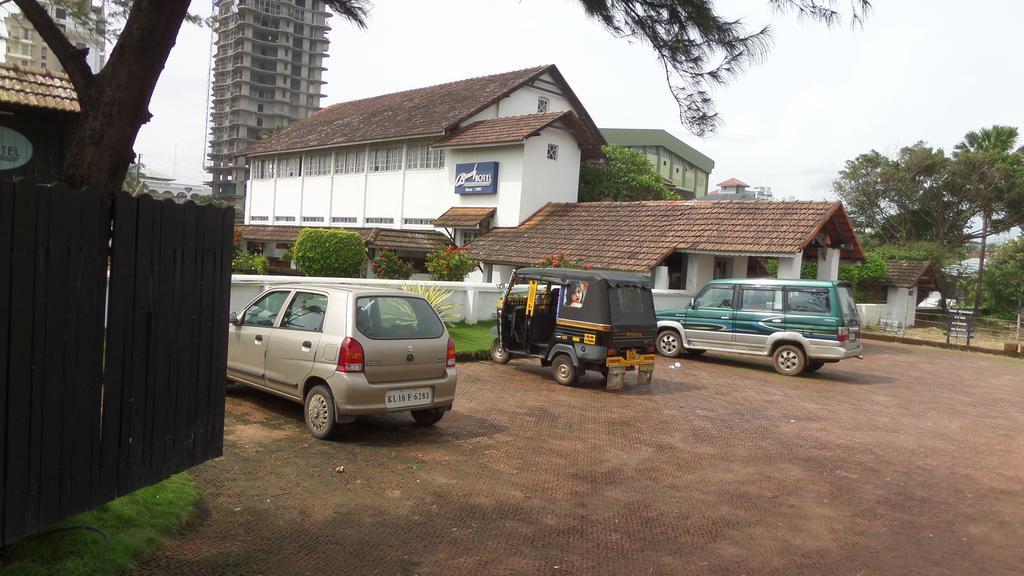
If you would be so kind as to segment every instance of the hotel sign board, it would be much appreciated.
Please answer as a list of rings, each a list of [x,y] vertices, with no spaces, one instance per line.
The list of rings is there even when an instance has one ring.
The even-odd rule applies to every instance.
[[[497,192],[498,170],[498,161],[462,163],[455,165],[455,194],[493,194]]]
[[[6,127],[0,126],[0,171],[18,168],[26,164],[31,158],[33,154],[33,148],[31,142],[22,134],[12,129]]]

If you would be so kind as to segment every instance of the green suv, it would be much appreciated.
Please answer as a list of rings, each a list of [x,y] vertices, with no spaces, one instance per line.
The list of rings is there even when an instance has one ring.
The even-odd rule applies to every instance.
[[[770,356],[776,371],[787,376],[818,370],[825,364],[852,357],[862,358],[863,348],[860,342],[860,322],[850,284],[837,281],[766,279],[721,279],[707,283],[687,309],[658,311],[657,350],[664,356],[675,357],[684,352],[696,355],[709,350],[766,356]]]

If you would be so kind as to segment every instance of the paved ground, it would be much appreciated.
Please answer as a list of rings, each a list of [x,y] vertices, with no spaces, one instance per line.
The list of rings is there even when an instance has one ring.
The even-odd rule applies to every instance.
[[[662,358],[652,386],[606,393],[593,375],[578,388],[559,387],[533,362],[462,364],[457,408],[432,430],[416,427],[407,415],[368,418],[351,426],[334,442],[318,442],[305,433],[300,407],[248,390],[228,398],[226,456],[192,472],[204,502],[200,517],[183,537],[159,550],[139,567],[138,574],[810,574],[1021,574],[1024,564],[1024,362],[995,356],[868,342],[865,360],[825,367],[818,377],[785,378],[771,372],[766,360],[709,355],[698,360],[683,359],[678,370]]]

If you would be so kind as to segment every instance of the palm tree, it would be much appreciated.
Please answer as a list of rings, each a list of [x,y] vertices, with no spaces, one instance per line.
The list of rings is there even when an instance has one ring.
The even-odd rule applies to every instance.
[[[1014,214],[1014,206],[1024,201],[1024,146],[1016,148],[1019,136],[1017,127],[995,125],[989,128],[969,132],[954,150],[954,172],[982,219],[978,280],[975,294],[973,311],[975,319],[979,315],[982,293],[987,237],[990,233],[1009,229],[1020,216]],[[993,217],[1000,214],[1004,216],[994,224]]]

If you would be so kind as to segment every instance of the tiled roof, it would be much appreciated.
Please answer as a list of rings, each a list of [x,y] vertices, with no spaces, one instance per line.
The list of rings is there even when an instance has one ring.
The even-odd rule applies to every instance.
[[[430,251],[448,245],[448,239],[439,232],[431,230],[404,230],[380,228],[345,228],[346,231],[358,233],[369,246],[390,250]],[[244,240],[279,242],[295,242],[303,227],[295,226],[251,225],[236,225]],[[334,230],[342,230],[342,228],[330,228]]]
[[[886,267],[887,285],[908,288],[916,286],[920,283],[930,286],[935,284],[934,274],[931,267],[931,263],[926,261],[886,261]]]
[[[0,103],[68,112],[79,112],[80,110],[76,92],[66,74],[27,68],[9,64],[0,64]]]
[[[452,207],[434,221],[434,227],[441,227],[449,228],[462,227],[473,227],[478,226],[486,220],[492,217],[496,213],[496,208],[490,207]]]
[[[807,248],[810,255],[817,255],[812,240],[826,237],[832,245],[844,244],[842,255],[847,260],[863,261],[863,252],[841,203],[817,201],[778,202],[762,201],[648,201],[638,202],[550,203],[518,227],[493,230],[469,244],[470,255],[481,261],[519,266],[534,264],[556,252],[581,259],[595,268],[634,271],[646,271],[657,265],[671,252],[679,250],[743,255],[775,255],[792,254]]]
[[[716,185],[722,187],[729,187],[736,186],[749,187],[749,185],[735,178],[731,178],[727,180]]]
[[[445,147],[469,145],[513,143],[519,143],[566,116],[574,116],[570,111],[541,113],[488,119],[475,122],[435,143],[434,147]]]

